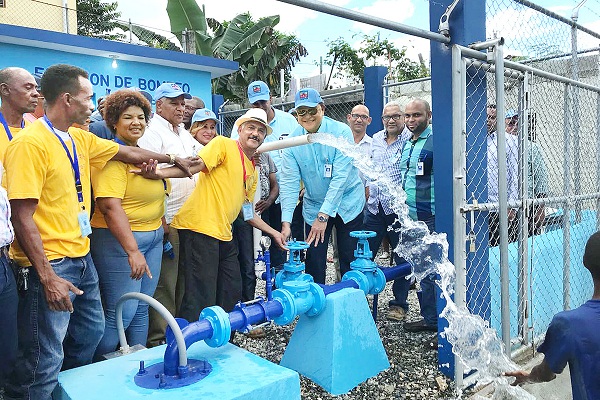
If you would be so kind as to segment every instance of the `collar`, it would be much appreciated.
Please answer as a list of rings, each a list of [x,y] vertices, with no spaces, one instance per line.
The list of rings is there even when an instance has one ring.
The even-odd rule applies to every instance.
[[[416,140],[413,140],[412,137],[412,131],[411,134],[410,140],[413,141],[417,141],[423,139],[423,140],[428,138],[428,137],[432,135],[432,128],[430,124],[419,136]]]
[[[354,144],[359,145],[360,145],[364,143],[371,143],[372,141],[372,137],[367,134],[365,132],[365,134],[361,140],[357,143]]]
[[[182,123],[181,125],[175,126],[158,114],[155,113],[153,117],[152,118],[151,123],[157,124],[157,123],[161,125],[162,127],[166,128],[173,133],[179,135],[181,131],[181,130],[185,130]]]

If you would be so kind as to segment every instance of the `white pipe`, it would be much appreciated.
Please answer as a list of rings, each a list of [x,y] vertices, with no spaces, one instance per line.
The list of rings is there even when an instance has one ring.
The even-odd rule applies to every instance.
[[[311,138],[309,134],[304,135],[285,139],[266,143],[263,143],[257,150],[258,153],[266,152],[288,148],[307,144],[311,143]]]

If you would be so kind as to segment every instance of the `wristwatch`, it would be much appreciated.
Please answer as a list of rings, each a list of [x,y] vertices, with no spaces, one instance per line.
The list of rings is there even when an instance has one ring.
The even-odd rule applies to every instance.
[[[322,222],[327,222],[329,218],[322,215],[318,215],[317,219],[318,221],[324,223]]]
[[[171,165],[175,165],[176,155],[174,154],[166,154],[170,159],[168,163]]]

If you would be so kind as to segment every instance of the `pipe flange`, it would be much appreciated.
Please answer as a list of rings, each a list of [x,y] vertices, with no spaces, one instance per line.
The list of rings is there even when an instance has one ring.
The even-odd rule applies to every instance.
[[[373,278],[372,287],[370,291],[369,290],[369,294],[378,294],[382,292],[385,288],[386,284],[386,279],[385,275],[381,269],[377,268],[376,270],[372,272],[373,274]]]
[[[346,272],[342,278],[342,281],[350,280],[354,280],[357,284],[360,290],[362,290],[365,294],[365,295],[369,293],[370,289],[370,284],[369,280],[365,274],[360,271],[356,270],[353,270]]]
[[[297,314],[297,310],[293,295],[287,290],[280,289],[276,289],[273,293],[273,299],[279,302],[282,306],[283,311],[281,315],[273,319],[278,325],[286,325],[292,322]]]
[[[324,309],[326,304],[326,300],[324,292],[322,287],[317,284],[311,282],[308,291],[312,294],[313,298],[313,303],[311,307],[305,314],[310,317],[319,315]]]
[[[200,315],[200,319],[206,319],[211,325],[213,332],[211,338],[204,340],[209,346],[214,348],[222,346],[229,341],[231,334],[231,325],[228,314],[220,306],[211,306],[203,309]]]

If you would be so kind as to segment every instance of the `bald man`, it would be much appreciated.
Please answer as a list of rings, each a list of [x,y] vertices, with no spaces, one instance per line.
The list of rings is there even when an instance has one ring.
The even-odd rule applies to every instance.
[[[35,78],[29,72],[22,68],[16,67],[8,67],[0,70],[0,97],[1,101],[0,112],[0,122],[3,126],[0,135],[0,158],[3,158],[6,148],[15,135],[17,135],[25,125],[23,114],[33,112],[37,106],[39,94],[37,90],[37,84]]]

